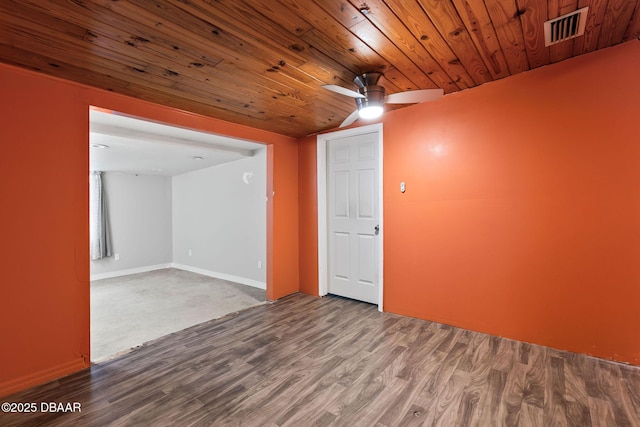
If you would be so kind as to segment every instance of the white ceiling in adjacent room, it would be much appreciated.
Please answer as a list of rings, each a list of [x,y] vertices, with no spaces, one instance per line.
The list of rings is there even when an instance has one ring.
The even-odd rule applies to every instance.
[[[131,173],[135,174],[172,176],[229,162],[252,156],[256,150],[264,148],[265,145],[203,132],[180,128],[112,113],[103,112],[91,109],[90,114],[90,170]]]

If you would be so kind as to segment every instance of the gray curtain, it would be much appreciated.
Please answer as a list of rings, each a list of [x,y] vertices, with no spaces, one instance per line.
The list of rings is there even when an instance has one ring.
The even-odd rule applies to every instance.
[[[111,246],[109,224],[107,210],[107,205],[102,178],[102,172],[93,170],[90,174],[90,255],[92,260],[95,260],[111,256]]]

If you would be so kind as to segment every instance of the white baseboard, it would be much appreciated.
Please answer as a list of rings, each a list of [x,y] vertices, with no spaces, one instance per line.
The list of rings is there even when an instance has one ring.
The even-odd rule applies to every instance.
[[[117,277],[134,274],[148,272],[157,270],[162,269],[171,268],[173,264],[159,264],[157,265],[147,266],[130,269],[114,271],[110,272],[94,274],[89,275],[91,281]]]
[[[261,289],[266,290],[266,283],[242,277],[207,270],[182,264],[171,263],[169,264],[161,264],[136,268],[96,274],[91,274],[90,279],[91,281],[111,278],[147,272],[169,268],[174,268],[191,272],[207,276],[242,284]]]
[[[211,271],[203,269],[196,267],[189,266],[181,264],[171,263],[170,267],[195,273],[207,276],[229,281],[242,284],[261,289],[266,290],[266,283],[242,277]]]

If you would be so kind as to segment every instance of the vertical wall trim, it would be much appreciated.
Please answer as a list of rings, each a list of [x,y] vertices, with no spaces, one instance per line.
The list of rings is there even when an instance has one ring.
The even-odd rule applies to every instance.
[[[317,187],[318,225],[318,279],[319,289],[318,287],[319,296],[324,296],[328,294],[328,262],[327,258],[328,252],[327,229],[327,202],[326,198],[327,174],[327,162],[326,155],[327,141],[330,134],[325,135],[319,135],[317,139]]]

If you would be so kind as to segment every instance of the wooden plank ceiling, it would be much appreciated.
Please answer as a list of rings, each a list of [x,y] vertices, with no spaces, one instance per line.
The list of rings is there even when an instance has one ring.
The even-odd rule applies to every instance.
[[[379,70],[385,74],[384,85],[388,94],[404,90],[442,88],[447,94],[640,37],[640,0],[366,0],[204,0],[0,0],[0,61],[112,91],[249,126],[298,137],[334,128],[355,109],[354,100],[320,88],[324,84],[338,84],[354,90],[352,79],[357,73]],[[585,35],[550,47],[544,47],[543,21],[589,5]]]

